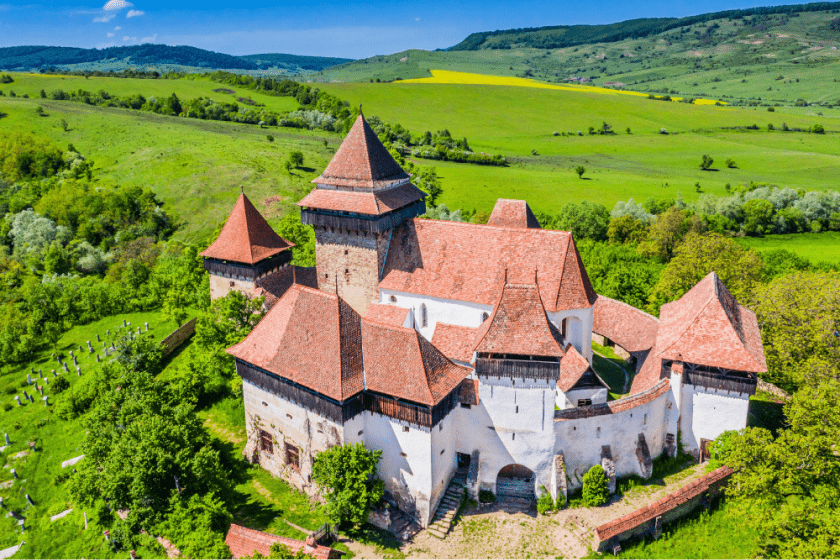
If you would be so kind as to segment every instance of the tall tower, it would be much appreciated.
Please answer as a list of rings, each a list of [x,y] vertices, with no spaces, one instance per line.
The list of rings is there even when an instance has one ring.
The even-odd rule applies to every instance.
[[[301,219],[303,223],[313,225],[315,230],[318,285],[321,290],[336,292],[360,315],[364,315],[370,302],[378,297],[378,287],[393,230],[404,221],[425,213],[425,194],[410,182],[410,177],[395,161],[360,114],[350,131],[322,175],[312,182],[318,186],[297,204],[301,207]]]
[[[249,296],[254,296],[258,281],[286,267],[292,260],[292,244],[278,235],[243,193],[238,199],[234,208],[216,240],[200,254],[204,259],[204,266],[210,275],[210,288],[211,300],[223,297],[231,291],[238,290]]]

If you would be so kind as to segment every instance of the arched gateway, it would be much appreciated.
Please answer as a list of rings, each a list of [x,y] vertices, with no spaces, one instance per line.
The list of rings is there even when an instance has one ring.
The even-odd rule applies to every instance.
[[[534,484],[534,472],[522,465],[516,464],[511,464],[502,468],[497,475],[496,488],[496,493],[499,499],[509,498],[532,499],[535,497]]]

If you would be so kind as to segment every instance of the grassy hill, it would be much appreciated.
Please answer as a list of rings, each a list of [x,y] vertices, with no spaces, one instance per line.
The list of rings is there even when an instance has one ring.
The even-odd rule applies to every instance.
[[[40,46],[24,46],[0,48],[0,69],[26,71],[36,71],[43,67],[83,71],[118,71],[131,68],[137,68],[170,71],[201,72],[218,69],[279,74],[300,74],[319,70],[334,65],[348,62],[352,59],[293,55],[277,53],[237,56],[205,50],[189,46],[145,45],[112,47],[100,49]]]
[[[308,77],[317,81],[386,81],[430,76],[430,70],[438,69],[506,76],[522,76],[548,82],[563,82],[573,77],[586,78],[595,84],[648,92],[665,92],[694,97],[715,97],[748,103],[792,105],[798,98],[813,103],[840,104],[840,9],[832,3],[831,10],[757,14],[746,17],[727,16],[695,22],[647,35],[600,42],[589,42],[561,48],[535,48],[528,38],[530,34],[547,32],[527,31],[490,36],[477,50],[419,51],[414,50],[370,58],[329,68]],[[502,38],[511,39],[503,46],[495,44]]]

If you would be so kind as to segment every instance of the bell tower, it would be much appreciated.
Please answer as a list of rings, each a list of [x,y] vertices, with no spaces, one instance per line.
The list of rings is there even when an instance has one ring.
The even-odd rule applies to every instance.
[[[360,114],[343,142],[322,175],[314,180],[317,187],[299,202],[302,223],[313,225],[315,231],[318,283],[319,289],[336,293],[341,297],[360,315],[364,315],[370,302],[378,297],[378,287],[393,230],[406,220],[425,213],[425,194],[410,182],[410,177],[396,162]]]

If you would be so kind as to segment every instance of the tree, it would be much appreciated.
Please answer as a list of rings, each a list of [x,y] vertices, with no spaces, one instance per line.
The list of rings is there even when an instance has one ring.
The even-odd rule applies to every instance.
[[[675,250],[673,258],[663,271],[656,286],[651,294],[651,306],[657,313],[660,306],[668,302],[678,299],[713,270],[739,302],[747,303],[751,301],[762,274],[762,261],[758,254],[751,249],[744,248],[733,240],[716,233],[707,232],[703,234],[689,234]]]
[[[726,164],[728,168],[735,168],[737,167],[736,163],[734,159],[730,157],[731,158],[727,158],[726,163]],[[770,129],[772,130],[772,124]]]
[[[278,234],[285,239],[295,244],[293,251],[293,264],[306,267],[315,266],[315,237],[314,230],[312,226],[302,224],[298,214],[292,213],[282,219],[277,230]]]
[[[820,134],[824,134],[824,127],[820,124],[814,124],[811,130],[813,133]]]
[[[204,495],[192,495],[187,499],[177,492],[172,492],[169,505],[171,512],[164,523],[160,524],[161,534],[165,534],[177,547],[185,558],[229,558],[231,553],[225,541],[225,535],[230,526],[231,516],[223,502],[212,493]]]
[[[70,131],[69,130],[69,126],[66,120],[65,119],[61,119],[59,122],[59,124],[64,132]]]
[[[585,167],[581,165],[578,165],[575,169],[575,171],[581,179],[583,175],[586,171]]]
[[[302,166],[304,162],[304,154],[300,151],[292,151],[289,155],[288,160],[290,164],[296,168],[298,168]]]
[[[315,459],[311,478],[321,489],[327,502],[326,507],[327,515],[334,524],[359,524],[366,521],[372,505],[380,500],[384,491],[384,483],[376,476],[378,463],[382,455],[382,450],[367,450],[362,442],[351,445],[336,446],[318,454]]]
[[[606,240],[610,221],[610,213],[603,205],[589,201],[583,201],[579,203],[570,202],[565,204],[550,225],[551,229],[555,229],[572,232],[576,239],[588,238],[598,241]]]
[[[640,243],[646,239],[648,231],[648,227],[647,223],[634,219],[632,216],[626,215],[624,216],[616,217],[611,220],[607,233],[607,237],[610,243]]]
[[[685,212],[672,206],[668,211],[660,215],[651,225],[648,233],[646,242],[639,247],[642,254],[658,257],[666,262],[671,260],[674,250],[689,230],[699,232],[703,231],[702,221],[695,217],[688,218]]]
[[[772,232],[773,219],[775,212],[775,207],[770,201],[759,199],[753,199],[746,202],[743,207],[744,213],[744,222],[743,226],[744,232],[750,235],[759,235]]]
[[[35,110],[36,115],[41,116],[45,116],[45,112],[42,106],[40,106],[40,105],[36,107]]]
[[[609,497],[608,483],[605,471],[600,464],[595,464],[583,477],[583,482],[582,497],[585,504],[589,507],[599,506],[605,503]]]
[[[714,161],[712,157],[706,154],[703,154],[701,162],[699,167],[703,170],[709,170],[713,164]]]
[[[274,137],[273,135],[269,134],[265,136],[269,142],[273,142],[275,138]]]
[[[758,290],[752,307],[761,325],[769,380],[789,390],[794,390],[805,382],[798,365],[812,359],[840,363],[840,338],[837,334],[840,330],[840,272],[803,272],[781,276]]]

